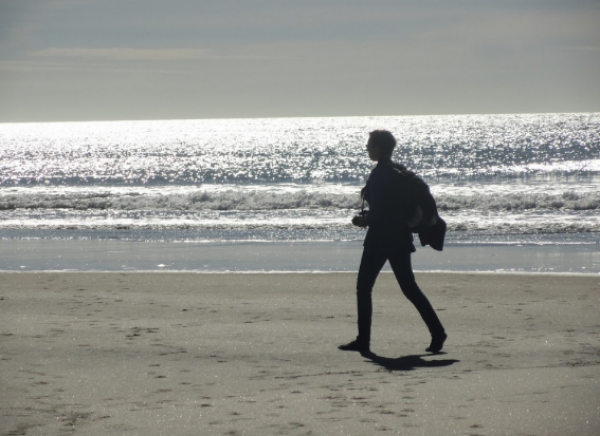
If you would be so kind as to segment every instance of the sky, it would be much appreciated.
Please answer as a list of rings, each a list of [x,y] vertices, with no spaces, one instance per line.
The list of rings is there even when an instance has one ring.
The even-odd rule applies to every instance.
[[[600,0],[213,0],[0,0],[0,122],[166,119],[467,114],[498,113],[600,112]]]

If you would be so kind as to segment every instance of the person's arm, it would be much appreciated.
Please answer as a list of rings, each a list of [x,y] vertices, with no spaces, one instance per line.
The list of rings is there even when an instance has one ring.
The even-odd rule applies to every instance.
[[[386,199],[385,192],[386,182],[385,178],[386,174],[382,169],[376,167],[372,172],[369,178],[369,193],[368,202],[369,204],[368,221],[371,225],[382,221],[385,208],[385,203]]]
[[[369,211],[364,209],[364,202],[367,201],[370,205],[370,196],[371,192],[370,185],[370,176],[365,186],[361,190],[361,197],[363,200],[363,209],[360,214],[353,217],[352,220],[352,224],[356,226],[364,228],[369,225]]]

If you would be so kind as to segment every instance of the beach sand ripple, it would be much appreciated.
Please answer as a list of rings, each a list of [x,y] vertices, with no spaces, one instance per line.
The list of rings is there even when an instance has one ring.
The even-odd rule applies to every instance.
[[[425,353],[430,337],[417,313],[400,292],[391,274],[382,274],[374,292],[373,356],[338,351],[336,347],[356,336],[354,274],[33,273],[1,273],[0,284],[0,435],[362,435],[385,434],[420,435],[600,435],[600,321],[598,315],[600,276],[418,273],[418,281],[436,308],[450,335],[443,353],[436,355]]]

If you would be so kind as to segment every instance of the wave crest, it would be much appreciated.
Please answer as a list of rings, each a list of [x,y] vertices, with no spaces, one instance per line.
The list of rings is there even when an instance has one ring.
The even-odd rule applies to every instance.
[[[16,190],[12,192],[5,192],[0,197],[0,210],[33,209],[110,210],[154,210],[177,211],[198,211],[211,210],[218,211],[328,209],[359,209],[361,204],[358,188],[346,189],[342,192],[320,191],[312,189],[279,190],[275,189],[252,190],[244,189],[210,190],[195,189],[187,192],[163,193],[158,190],[147,191],[142,188],[122,191],[100,190],[91,191],[85,190],[60,191],[56,190]],[[562,192],[552,193],[487,192],[474,194],[453,194],[449,192],[437,194],[436,198],[440,211],[478,210],[482,211],[563,210],[600,210],[600,193],[590,191],[578,193],[572,190],[567,190]]]

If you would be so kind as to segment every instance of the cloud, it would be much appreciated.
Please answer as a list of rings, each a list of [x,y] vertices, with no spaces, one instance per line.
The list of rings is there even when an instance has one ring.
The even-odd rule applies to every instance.
[[[165,61],[198,59],[208,56],[211,51],[204,49],[191,49],[187,48],[181,49],[176,48],[172,49],[112,48],[49,48],[28,54],[33,57],[56,58],[71,58],[103,60]]]
[[[578,51],[587,52],[600,52],[600,46],[570,46],[568,47],[562,47],[566,50]]]
[[[29,59],[44,59],[56,61],[91,62],[106,62],[106,61],[124,62],[148,61],[153,62],[177,62],[207,60],[278,60],[291,59],[290,55],[268,54],[255,52],[248,48],[239,49],[235,52],[221,52],[217,53],[212,50],[206,49],[178,48],[163,49],[129,48],[123,47],[101,48],[72,47],[70,48],[49,48],[28,53]],[[240,51],[245,52],[240,55]]]
[[[15,49],[38,43],[39,35],[40,30],[46,26],[48,22],[53,22],[48,17],[77,7],[88,6],[94,2],[94,0],[22,0],[17,1],[0,0],[0,50]]]
[[[597,111],[600,91],[597,79],[600,63],[600,8],[597,0],[504,0],[498,3],[468,0],[373,0],[367,3],[356,0],[227,0],[209,1],[187,0],[35,0],[0,1],[0,119],[13,119],[76,118],[262,116],[493,112],[528,111]]]

